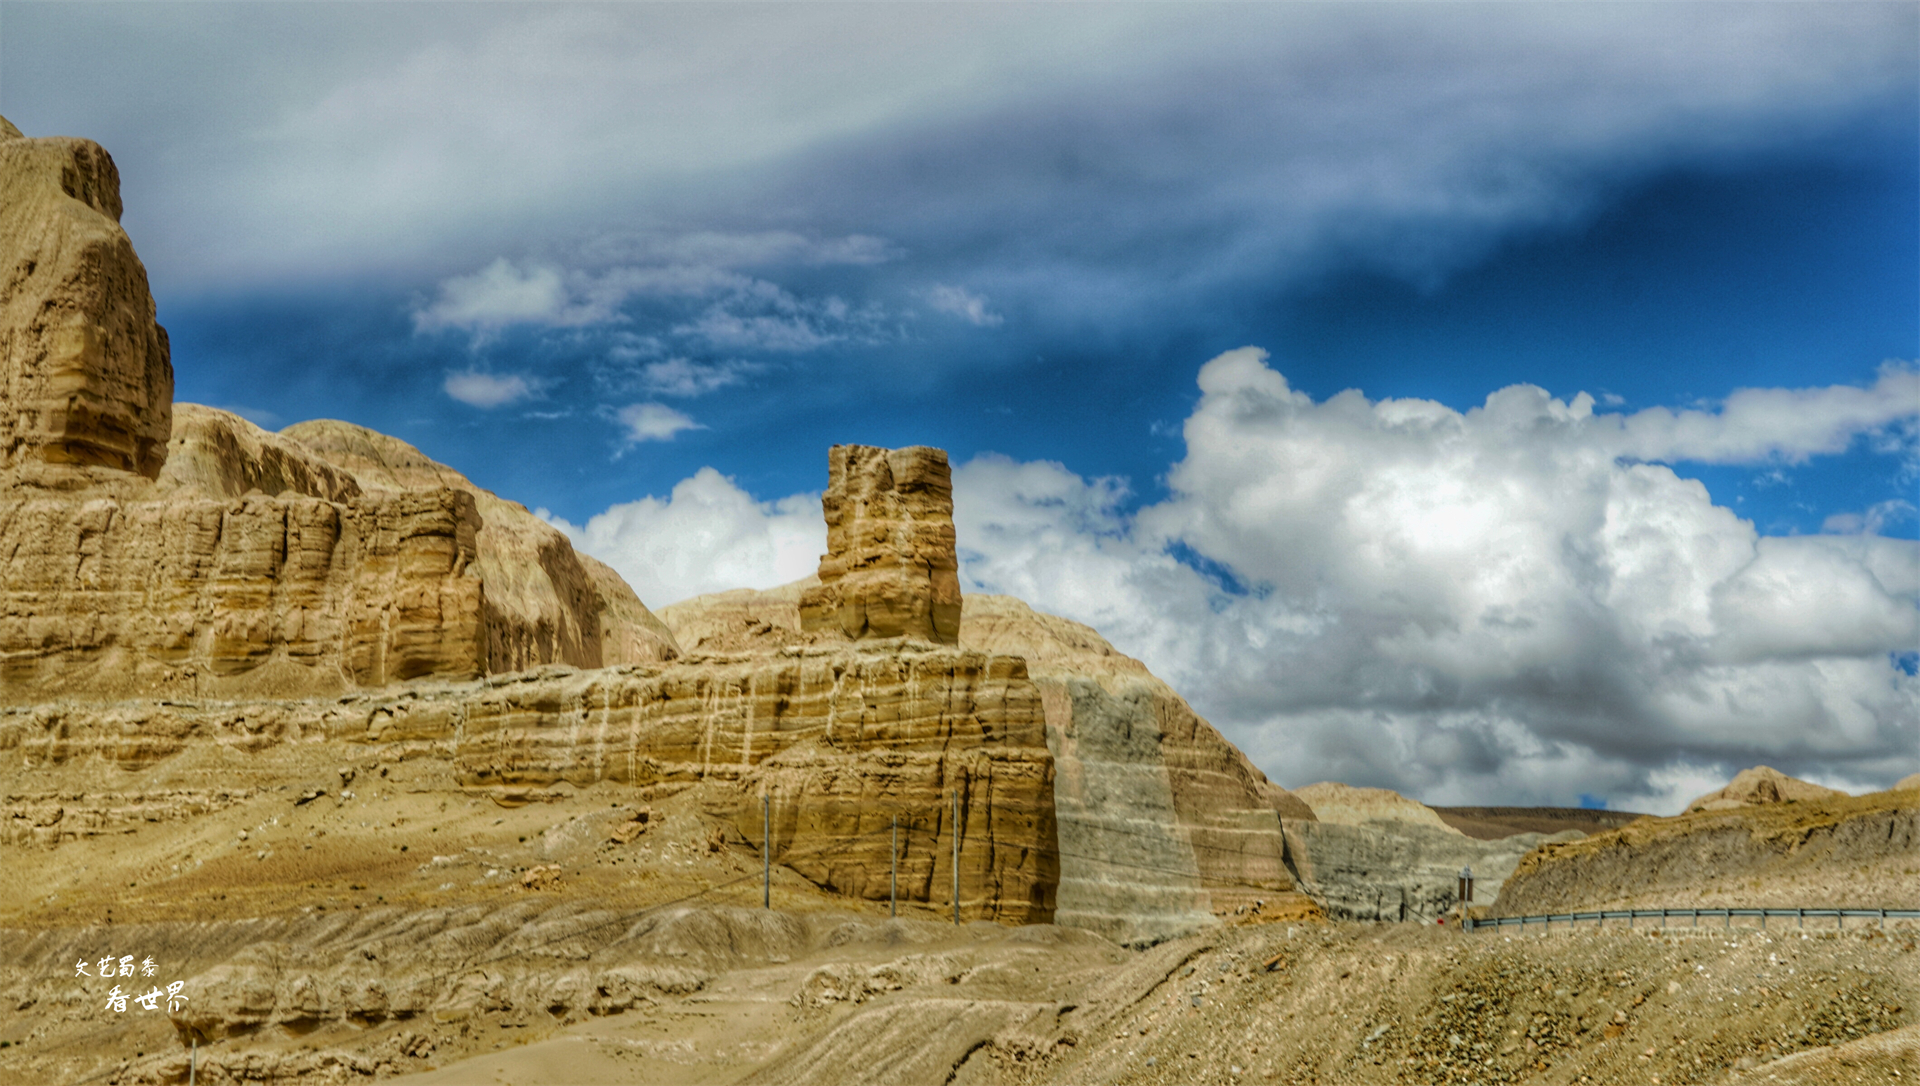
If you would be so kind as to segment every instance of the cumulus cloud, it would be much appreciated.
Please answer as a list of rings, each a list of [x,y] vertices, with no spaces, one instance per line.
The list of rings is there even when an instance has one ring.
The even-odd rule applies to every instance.
[[[540,514],[568,534],[577,546],[615,568],[649,606],[658,607],[700,594],[741,587],[770,588],[812,574],[827,543],[818,494],[798,494],[772,502],[758,502],[727,477],[708,466],[676,485],[667,500],[652,497],[616,505],[576,526],[544,512]]]
[[[490,409],[503,406],[529,398],[538,391],[532,381],[522,374],[498,374],[469,370],[447,373],[442,389],[453,399],[483,409]]]
[[[559,269],[545,265],[519,266],[503,257],[469,275],[451,277],[440,284],[437,298],[414,311],[415,330],[429,332],[450,329],[489,331],[516,324],[559,326],[587,324],[606,320],[611,315],[607,307],[574,303]]]
[[[1585,792],[1664,811],[1687,798],[1675,789],[1761,761],[1819,779],[1888,782],[1914,769],[1920,685],[1891,658],[1920,642],[1920,545],[1870,536],[1766,538],[1668,467],[1634,461],[1657,445],[1625,438],[1666,426],[1667,412],[1595,417],[1588,396],[1562,402],[1529,385],[1501,389],[1468,413],[1423,400],[1370,400],[1355,390],[1315,403],[1250,349],[1223,354],[1200,371],[1201,400],[1185,426],[1188,455],[1168,473],[1169,499],[1120,517],[1112,481],[1080,479],[1061,467],[976,459],[956,472],[956,505],[970,588],[1014,592],[1040,607],[1091,622],[1181,688],[1281,780],[1297,784],[1324,777],[1396,787],[1441,803],[1494,794],[1567,803]],[[1748,457],[1805,456],[1846,446],[1835,430],[1879,427],[1917,412],[1896,371],[1871,388],[1807,390],[1783,397],[1802,404],[1847,404],[1845,425],[1808,427],[1791,412],[1754,414],[1742,405],[1778,399],[1768,390],[1737,396],[1688,425],[1705,439],[1662,439],[1658,452],[1745,449]]]
[[[661,404],[648,402],[628,405],[616,411],[616,418],[626,430],[628,443],[671,440],[680,431],[703,428],[687,415]]]
[[[1003,318],[989,309],[987,298],[960,287],[947,285],[936,285],[923,292],[926,303],[936,311],[957,317],[979,327],[994,327],[1003,323]]]
[[[1669,467],[1638,460],[1651,446],[1630,435],[1667,426],[1668,412],[1596,416],[1585,394],[1564,402],[1528,385],[1498,390],[1469,412],[1413,399],[1370,400],[1357,390],[1314,402],[1250,348],[1222,354],[1200,370],[1201,399],[1184,425],[1187,453],[1167,474],[1168,498],[1132,511],[1123,480],[1082,477],[1061,464],[982,455],[955,468],[955,514],[965,591],[1012,593],[1041,609],[1087,622],[1176,686],[1277,780],[1294,786],[1325,778],[1392,787],[1434,802],[1573,803],[1599,796],[1622,808],[1666,812],[1759,762],[1840,788],[1882,787],[1915,770],[1920,740],[1920,681],[1900,661],[1920,643],[1920,543],[1865,533],[1767,538]],[[584,546],[662,600],[730,587],[775,585],[808,574],[825,539],[813,495],[761,504],[706,468],[672,494],[610,509],[574,533]],[[1746,448],[1753,458],[1812,456],[1836,446],[1832,430],[1780,413],[1771,428],[1739,405],[1769,398],[1762,389],[1688,423],[1690,449]],[[1799,403],[1845,403],[1855,429],[1902,421],[1881,399],[1904,394],[1885,374],[1875,386],[1795,391]]]

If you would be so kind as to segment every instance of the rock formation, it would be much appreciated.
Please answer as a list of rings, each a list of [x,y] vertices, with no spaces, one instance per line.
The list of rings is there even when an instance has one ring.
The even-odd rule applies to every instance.
[[[1313,812],[1291,794],[1271,783],[1170,688],[1083,624],[1041,613],[1008,596],[970,595],[963,600],[959,648],[1023,660],[1044,712],[1045,742],[1054,763],[1051,800],[1058,826],[1059,884],[1054,923],[1098,931],[1121,942],[1150,942],[1212,923],[1216,915],[1265,901],[1270,913],[1298,894],[1286,867],[1282,820],[1312,820]],[[738,590],[682,601],[660,612],[686,650],[766,656],[819,651],[841,635],[839,630],[802,630],[802,608],[813,586],[809,580],[767,591]]]
[[[1619,829],[1541,848],[1522,859],[1500,895],[1494,911],[1500,915],[1523,915],[1572,909],[1690,907],[1913,908],[1915,855],[1920,855],[1920,795],[1910,790],[1893,790],[1857,796],[1834,793],[1788,802],[1731,805],[1698,810],[1670,818],[1645,817]]]
[[[1739,772],[1725,787],[1694,799],[1686,808],[1687,813],[1846,796],[1846,793],[1793,778],[1766,766],[1756,766]]]
[[[107,152],[91,141],[65,138],[29,139],[0,117],[0,467],[52,486],[86,485],[95,466],[152,478],[160,471],[170,430],[173,379],[166,333],[157,323],[145,271],[120,223],[119,172]]]
[[[306,422],[276,436],[224,411],[171,403],[172,371],[143,268],[119,224],[118,175],[107,153],[84,139],[28,139],[0,120],[0,403],[0,702],[144,696],[283,697],[335,694],[421,678],[467,679],[556,662],[582,667],[672,659],[678,652],[670,634],[610,569],[575,553],[561,533],[397,440],[343,423]]]
[[[1353,826],[1386,825],[1390,827],[1416,825],[1458,834],[1458,830],[1446,824],[1432,808],[1387,789],[1355,787],[1335,782],[1322,782],[1294,790],[1294,795],[1309,805],[1320,822]]]
[[[834,445],[829,453],[829,484],[822,501],[827,522],[829,553],[821,558],[818,586],[804,591],[799,606],[802,631],[837,628],[851,638],[909,637],[941,644],[958,643],[961,605],[953,524],[950,468],[944,450],[918,446],[894,450],[854,445]]]

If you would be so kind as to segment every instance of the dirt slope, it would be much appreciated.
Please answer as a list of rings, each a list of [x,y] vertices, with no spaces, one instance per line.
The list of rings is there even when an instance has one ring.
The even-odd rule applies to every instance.
[[[1444,823],[1469,836],[1484,840],[1494,840],[1521,833],[1554,834],[1570,830],[1591,834],[1618,828],[1644,816],[1636,812],[1545,807],[1432,807]]]
[[[1920,908],[1920,791],[1904,790],[1695,812],[1672,818],[1644,818],[1618,829],[1569,842],[1546,845],[1521,860],[1495,904],[1495,915],[1520,915],[1579,909],[1694,906]]]

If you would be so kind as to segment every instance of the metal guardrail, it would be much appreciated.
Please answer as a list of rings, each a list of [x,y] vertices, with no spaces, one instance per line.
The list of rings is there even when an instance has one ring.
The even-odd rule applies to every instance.
[[[1844,930],[1847,919],[1877,920],[1879,928],[1884,930],[1887,919],[1920,919],[1920,910],[1882,909],[1828,909],[1806,908],[1782,909],[1749,909],[1727,908],[1713,909],[1660,909],[1610,910],[1478,919],[1466,917],[1461,926],[1469,931],[1518,926],[1524,931],[1528,926],[1537,924],[1550,931],[1553,923],[1559,922],[1570,928],[1583,921],[1593,921],[1597,929],[1602,928],[1607,920],[1625,920],[1631,929],[1636,919],[1658,919],[1663,929],[1673,920],[1689,920],[1689,927],[1698,927],[1701,917],[1723,919],[1723,928],[1730,929],[1736,917],[1760,918],[1760,929],[1765,930],[1770,917],[1796,920],[1796,928],[1805,929],[1807,919],[1833,918],[1835,930]]]

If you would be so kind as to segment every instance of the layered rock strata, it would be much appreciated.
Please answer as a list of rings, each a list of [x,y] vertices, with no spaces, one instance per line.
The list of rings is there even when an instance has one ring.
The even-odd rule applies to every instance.
[[[229,413],[172,402],[172,370],[145,273],[121,227],[117,170],[103,149],[82,139],[28,139],[0,119],[0,645],[0,702],[151,695],[251,697],[332,694],[425,677],[463,679],[557,662],[586,667],[670,659],[679,652],[670,634],[609,568],[576,554],[562,533],[396,440],[344,423],[310,422],[273,435]]]
[[[962,918],[1041,922],[1051,918],[1060,871],[1041,701],[1019,658],[934,648],[912,653],[811,652],[775,658],[722,659],[580,671],[559,667],[478,682],[312,701],[122,701],[105,710],[50,704],[0,711],[0,750],[28,766],[58,766],[89,758],[135,771],[201,745],[257,752],[282,743],[324,741],[364,744],[384,759],[445,758],[464,785],[512,806],[572,786],[613,783],[657,791],[709,784],[708,814],[727,819],[757,850],[764,839],[762,795],[770,800],[772,858],[832,892],[886,901],[893,819],[899,822],[898,891],[902,900],[951,904],[955,838],[958,834]],[[52,845],[112,816],[60,817],[54,797],[19,796],[10,837]]]
[[[1697,810],[1672,818],[1645,817],[1618,829],[1539,849],[1522,859],[1495,903],[1497,915],[1525,915],[1574,909],[1688,907],[1913,908],[1915,856],[1920,856],[1920,792],[1892,790],[1859,796],[1831,795],[1794,801]]]
[[[1123,943],[1151,942],[1213,923],[1218,914],[1293,895],[1295,885],[1287,870],[1282,820],[1313,819],[1312,809],[1269,781],[1166,685],[1084,625],[1037,612],[1010,597],[973,595],[963,598],[960,648],[1023,659],[1044,713],[1045,742],[1055,764],[1051,798],[1058,822],[1059,890],[1054,922],[1100,932]],[[805,581],[768,591],[737,590],[689,600],[663,609],[661,616],[690,651],[719,650],[750,657],[817,651],[840,633],[801,629],[801,604],[812,585]]]
[[[1429,922],[1458,905],[1457,874],[1466,866],[1475,875],[1474,906],[1492,906],[1521,860],[1539,846],[1578,839],[1582,833],[1571,830],[1552,835],[1524,833],[1489,841],[1467,837],[1452,829],[1407,823],[1346,824],[1321,820],[1289,822],[1286,827],[1288,857],[1301,888],[1337,919]]]
[[[145,271],[119,221],[122,209],[117,169],[108,153],[92,141],[63,138],[28,139],[0,117],[0,468],[23,472],[48,485],[85,485],[89,468],[100,467],[152,478],[160,470],[170,429],[173,378],[166,332],[158,325]]]
[[[954,535],[950,468],[944,450],[920,446],[892,450],[860,445],[834,445],[829,453],[829,484],[822,501],[828,529],[829,553],[820,560],[818,585],[805,590],[798,604],[801,630],[837,629],[852,639],[906,637],[948,645],[958,642],[961,606]]]

